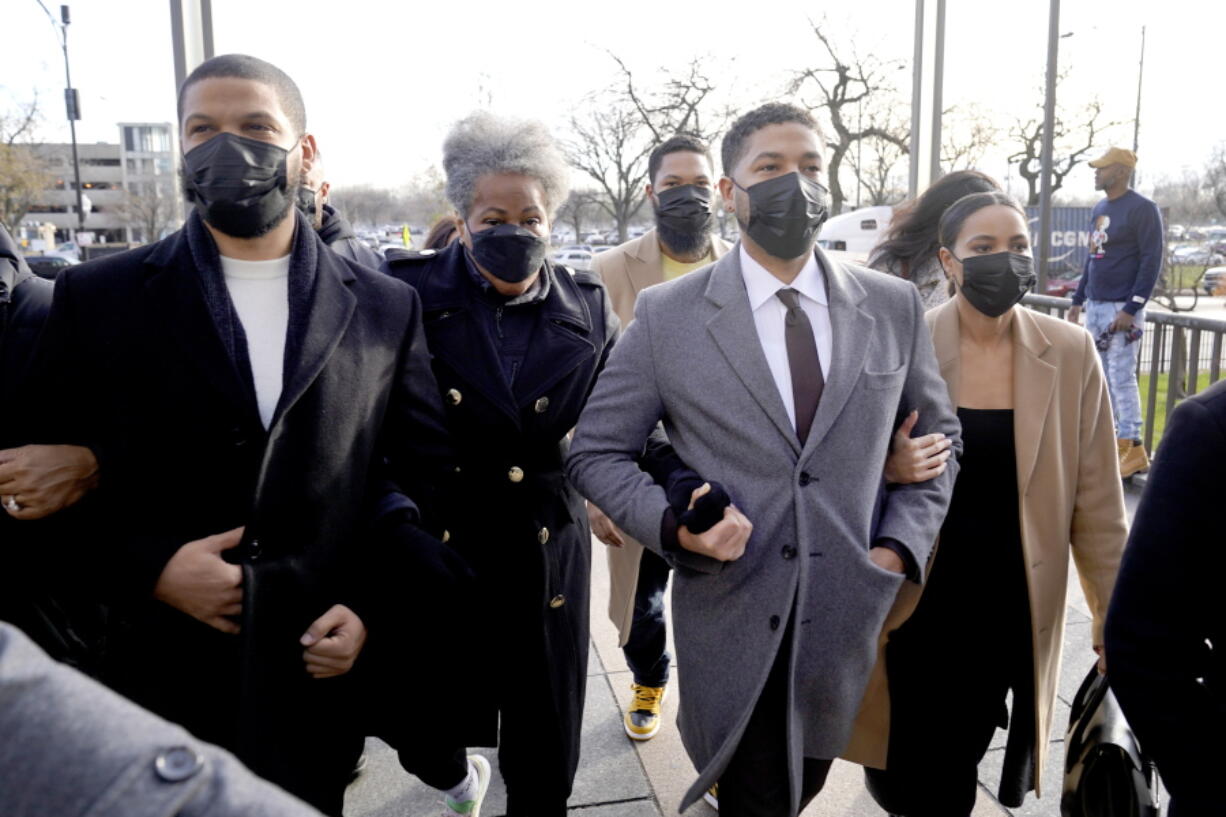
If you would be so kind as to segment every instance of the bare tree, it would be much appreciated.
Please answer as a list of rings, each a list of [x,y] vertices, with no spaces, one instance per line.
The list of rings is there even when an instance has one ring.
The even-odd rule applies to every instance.
[[[857,206],[864,204],[875,206],[897,203],[905,198],[907,193],[905,169],[900,171],[899,165],[909,153],[900,145],[898,140],[871,135],[857,141],[847,153],[846,159],[854,174],[858,185],[856,200]],[[899,108],[888,104],[879,106],[875,102],[868,120],[872,130],[891,133],[902,139],[906,138],[908,127]]]
[[[569,223],[573,228],[576,241],[581,241],[584,233],[584,226],[591,214],[602,206],[601,195],[598,191],[591,189],[574,189],[558,212],[557,221]]]
[[[965,108],[954,106],[943,111],[942,141],[940,161],[942,172],[947,173],[960,170],[975,169],[982,161],[989,148],[995,145],[1000,136],[1000,129],[993,121],[991,115],[973,104]]]
[[[623,99],[610,99],[606,93],[590,97],[583,113],[571,117],[570,136],[562,143],[571,164],[594,180],[602,194],[598,204],[616,223],[622,243],[627,239],[630,219],[644,202],[648,155],[654,146],[633,104]]]
[[[25,216],[50,185],[50,178],[44,163],[32,148],[40,119],[38,98],[36,94],[30,102],[18,105],[14,110],[0,113],[0,224],[14,234]]]
[[[623,96],[636,110],[642,124],[649,132],[654,143],[658,144],[675,135],[683,133],[696,136],[708,143],[713,142],[735,115],[735,111],[730,105],[716,103],[716,95],[719,84],[711,78],[707,64],[699,57],[693,58],[681,72],[668,72],[660,84],[645,88],[636,82],[633,73],[621,58],[610,52],[610,56],[619,66]]]
[[[179,223],[178,203],[173,191],[162,185],[155,182],[146,182],[128,190],[123,200],[117,207],[117,211],[134,233],[133,240],[146,243],[156,241]]]
[[[679,133],[690,133],[710,143],[733,116],[732,107],[717,103],[717,84],[711,77],[705,62],[700,58],[693,59],[681,72],[666,72],[661,81],[647,85],[638,81],[629,67],[616,55],[610,54],[622,73],[617,83],[609,89],[587,96],[579,112],[571,117],[569,131],[562,144],[572,165],[586,174],[595,182],[600,193],[599,206],[616,223],[621,242],[627,239],[630,223],[646,201],[647,159],[655,145]]]
[[[860,105],[871,105],[897,94],[892,78],[895,72],[906,67],[903,61],[882,61],[874,57],[861,58],[852,50],[851,59],[845,61],[820,23],[809,22],[821,46],[818,65],[796,72],[788,86],[788,92],[805,98],[805,94],[815,92],[815,98],[805,104],[830,124],[827,136],[830,157],[828,175],[832,214],[840,213],[846,200],[841,175],[843,164],[855,143],[859,140],[873,138],[892,143],[904,155],[909,153],[909,129],[886,128],[871,118],[864,124],[858,114]]]
[[[401,222],[405,215],[404,207],[400,198],[391,190],[364,185],[333,190],[330,195],[331,200],[340,212],[354,224],[370,227],[380,227]]]
[[[454,209],[448,200],[445,191],[446,181],[441,169],[432,165],[426,170],[416,175],[403,190],[401,201],[404,216],[411,224],[427,226],[435,223],[438,219],[452,214]]]
[[[1052,192],[1059,190],[1067,177],[1101,141],[1104,134],[1122,123],[1106,118],[1101,100],[1093,99],[1078,106],[1075,115],[1062,106],[1057,107],[1053,130]],[[1041,103],[1029,118],[1017,119],[1009,131],[1010,138],[1018,144],[1018,150],[1008,157],[1010,163],[1018,163],[1018,172],[1028,186],[1027,205],[1036,206],[1040,203],[1041,163],[1044,123]],[[1062,83],[1068,76],[1067,70],[1057,78]]]
[[[1222,142],[1215,147],[1207,164],[1204,176],[1204,186],[1222,216],[1226,218],[1226,142]]]
[[[1162,178],[1154,185],[1153,198],[1160,208],[1169,208],[1169,217],[1172,223],[1186,224],[1201,224],[1213,218],[1217,211],[1211,187],[1206,182],[1206,178],[1194,170],[1185,168],[1179,176]]]

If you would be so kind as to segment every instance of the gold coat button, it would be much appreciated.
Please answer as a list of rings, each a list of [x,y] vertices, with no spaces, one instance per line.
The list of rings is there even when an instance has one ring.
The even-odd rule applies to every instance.
[[[538,533],[538,541],[541,545],[545,545],[549,541],[550,535],[548,528],[542,527]]]
[[[535,402],[534,409],[537,414],[543,414],[548,409],[550,402],[548,397],[543,396]]]
[[[513,483],[520,483],[524,478],[524,472],[519,466],[514,466],[509,470],[508,475],[509,480]]]
[[[448,402],[453,406],[459,405],[462,400],[462,395],[459,390],[452,388],[447,393]]]
[[[444,543],[448,543],[451,537],[449,532],[450,531],[444,530],[442,534],[441,541]]]
[[[564,605],[566,600],[564,595],[559,594],[552,599],[549,603],[549,605],[552,609],[556,609],[560,608]]]

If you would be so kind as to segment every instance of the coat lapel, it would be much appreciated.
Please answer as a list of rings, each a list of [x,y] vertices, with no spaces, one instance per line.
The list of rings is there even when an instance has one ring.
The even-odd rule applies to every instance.
[[[1014,343],[1014,437],[1019,491],[1024,495],[1034,471],[1057,379],[1057,368],[1043,358],[1052,345],[1028,309],[1020,308],[1016,310],[1012,331]],[[960,322],[956,303],[951,301],[930,312],[929,322],[942,376],[948,385],[951,403],[957,407],[960,376]]]
[[[169,239],[147,258],[146,264],[157,270],[145,284],[147,296],[152,301],[150,313],[161,316],[168,333],[181,350],[179,358],[202,375],[205,380],[258,429],[262,427],[256,402],[226,351],[207,306],[194,259],[187,245],[185,230],[180,230],[173,239]]]
[[[357,300],[349,288],[355,277],[347,265],[336,256],[328,252],[318,251],[316,255],[316,275],[307,310],[299,348],[287,355],[283,390],[270,427],[270,431],[301,397],[315,380],[340,342],[355,310]],[[312,232],[310,240],[319,241]],[[302,229],[304,222],[300,220],[298,228]]]
[[[742,276],[738,252],[729,252],[713,267],[705,295],[720,309],[706,324],[707,330],[739,379],[796,453],[800,454],[800,444],[766,360],[759,338]]]
[[[874,318],[859,306],[866,296],[863,286],[840,264],[832,261],[817,247],[816,252],[825,272],[832,337],[832,351],[829,371],[825,372],[825,386],[805,446],[805,452],[811,451],[827,434],[850,397],[861,374],[876,322]]]
[[[941,376],[947,385],[951,406],[958,406],[958,392],[960,384],[960,348],[959,343],[960,323],[956,305],[952,300],[936,308],[928,315],[927,319],[940,369]]]
[[[517,408],[522,408],[569,374],[584,361],[592,358],[597,352],[591,337],[592,321],[587,305],[569,272],[551,267],[548,272],[553,278],[549,294],[539,307],[526,306],[521,308],[540,308],[536,328],[521,368],[514,381],[513,396]]]
[[[636,297],[644,288],[663,282],[661,253],[655,229],[649,231],[636,242],[632,250],[626,253],[625,260],[627,275]]]
[[[1014,356],[1014,402],[1015,450],[1019,491],[1024,495],[1034,471],[1041,443],[1044,426],[1049,414],[1057,378],[1056,366],[1042,359],[1052,345],[1028,309],[1017,308],[1012,331],[1015,343]]]

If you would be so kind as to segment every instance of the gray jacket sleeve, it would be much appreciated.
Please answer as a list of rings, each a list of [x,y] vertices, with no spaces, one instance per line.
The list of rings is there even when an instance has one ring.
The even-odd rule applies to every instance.
[[[321,817],[317,811],[253,774],[227,752],[193,738],[188,732],[155,716],[68,667],[55,663],[16,628],[0,621],[0,814],[10,817],[76,816],[101,817],[228,817],[232,815],[271,817]]]
[[[645,290],[636,301],[635,320],[628,325],[611,354],[578,421],[567,464],[567,475],[580,493],[592,501],[626,532],[670,563],[706,572],[718,572],[721,563],[685,550],[664,551],[661,540],[661,526],[669,505],[664,491],[638,464],[647,439],[665,412],[655,377],[649,313],[651,293]]]
[[[913,557],[920,574],[918,580],[922,583],[926,576],[926,568],[949,506],[962,452],[961,425],[949,401],[948,387],[941,375],[930,333],[923,316],[924,311],[917,290],[913,296],[913,317],[914,333],[908,371],[898,414],[902,417],[917,409],[920,415],[912,436],[942,433],[950,440],[952,455],[943,474],[925,482],[887,486],[882,513],[874,539],[892,538],[904,545]]]

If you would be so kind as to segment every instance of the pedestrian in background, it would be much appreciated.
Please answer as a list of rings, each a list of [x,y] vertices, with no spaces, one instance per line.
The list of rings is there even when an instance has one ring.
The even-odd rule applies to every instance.
[[[1162,266],[1164,235],[1161,215],[1155,203],[1129,187],[1138,159],[1132,151],[1114,146],[1089,165],[1095,169],[1094,187],[1107,195],[1094,206],[1091,216],[1089,253],[1067,319],[1078,323],[1084,303],[1087,329],[1097,341],[1110,392],[1114,416],[1121,476],[1127,478],[1147,470],[1150,462],[1141,437],[1143,422],[1136,374],[1147,305]]]
[[[307,167],[303,184],[299,189],[298,204],[324,242],[333,252],[372,269],[378,269],[382,263],[383,257],[359,238],[350,224],[330,202],[330,186],[321,157],[317,152]]]
[[[693,135],[679,134],[659,143],[649,155],[646,194],[652,206],[656,227],[642,235],[595,257],[592,269],[601,276],[622,325],[632,322],[637,294],[647,287],[674,279],[715,261],[727,252],[730,245],[715,234],[716,176],[708,145]],[[660,729],[662,705],[670,675],[671,656],[667,650],[667,620],[665,596],[671,568],[665,560],[616,528],[596,506],[589,503],[589,515],[595,535],[606,545],[610,576],[609,616],[618,629],[620,645],[633,676],[633,697],[623,717],[623,729],[632,740],[649,740]]]
[[[1200,394],[1188,398],[1175,409],[1163,435],[1161,449],[1136,512],[1107,619],[1106,642],[1110,684],[1145,753],[1155,761],[1171,799],[1169,817],[1208,817],[1222,813],[1221,769],[1226,765],[1226,749],[1220,737],[1226,732],[1226,697],[1222,654],[1226,640],[1226,609],[1221,600],[1220,578],[1226,566],[1222,543],[1220,480],[1215,478],[1226,455],[1226,382],[1219,382]]]
[[[963,170],[946,174],[930,186],[915,200],[898,206],[885,237],[870,253],[868,266],[912,282],[918,289],[926,310],[941,305],[952,297],[947,277],[938,256],[940,245],[938,229],[941,216],[954,202],[971,193],[997,191],[1001,188],[994,179],[977,170]]]
[[[926,586],[912,616],[889,637],[886,655],[891,713],[887,769],[867,769],[869,788],[886,811],[905,817],[966,817],[975,806],[978,768],[997,727],[1010,726],[999,798],[1007,806],[1019,806],[1029,790],[1038,790],[1049,747],[1065,622],[1068,563],[1071,554],[1093,615],[1093,645],[1101,651],[1104,621],[1127,530],[1113,437],[1110,402],[1093,340],[1084,330],[1017,305],[1035,281],[1026,217],[1018,204],[1003,192],[966,195],[947,209],[939,222],[940,261],[955,289],[954,299],[926,315],[944,380],[961,422],[964,450],[952,500]],[[935,438],[908,439],[912,416],[896,436],[886,473],[895,485],[930,479],[947,467],[948,454]],[[1013,691],[1013,712],[1006,714],[1006,694]]]

